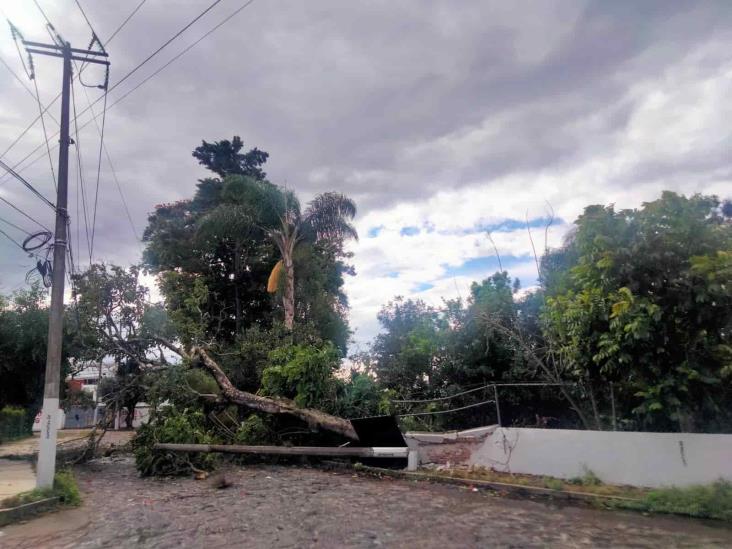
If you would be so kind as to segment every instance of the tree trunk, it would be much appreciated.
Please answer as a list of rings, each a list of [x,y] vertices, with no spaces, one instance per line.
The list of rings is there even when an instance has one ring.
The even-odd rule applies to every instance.
[[[237,337],[241,331],[241,315],[242,311],[241,302],[239,291],[240,273],[241,268],[240,265],[240,248],[238,244],[235,246],[234,269],[234,278],[235,300],[235,328]]]
[[[300,408],[291,400],[280,398],[269,398],[242,391],[233,386],[231,382],[218,364],[201,347],[195,347],[191,349],[190,358],[199,359],[204,368],[212,374],[221,391],[221,395],[226,401],[258,411],[274,414],[284,414],[292,416],[304,421],[312,428],[318,428],[333,432],[355,441],[359,440],[354,428],[348,420],[313,409],[305,408]]]
[[[284,322],[285,326],[288,330],[292,330],[294,326],[295,307],[294,282],[294,263],[291,253],[287,253],[283,255],[283,265],[286,277],[283,297],[284,317]]]

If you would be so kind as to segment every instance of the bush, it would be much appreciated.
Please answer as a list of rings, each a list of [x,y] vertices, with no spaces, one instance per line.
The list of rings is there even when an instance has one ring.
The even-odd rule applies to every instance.
[[[153,450],[153,444],[161,443],[214,444],[220,442],[207,427],[203,411],[186,408],[179,412],[173,405],[155,414],[149,423],[141,426],[132,442],[137,469],[142,476],[157,475],[177,475],[189,472],[193,469],[212,470],[215,464],[215,455],[210,453],[185,453]]]
[[[69,470],[64,470],[56,472],[54,479],[54,485],[53,489],[54,495],[58,496],[63,504],[73,506],[78,506],[81,502],[81,498],[79,490],[72,472]]]
[[[5,406],[0,411],[0,443],[11,440],[31,435],[32,422],[29,414],[25,409],[17,407]]]
[[[732,482],[720,480],[712,484],[694,486],[683,488],[674,487],[655,490],[648,493],[645,499],[646,510],[657,512],[681,514],[701,518],[709,518],[732,521]]]
[[[246,420],[242,422],[237,430],[233,439],[233,444],[248,445],[259,445],[272,443],[275,437],[274,433],[261,417],[255,414],[251,414]]]
[[[53,488],[37,488],[5,499],[0,502],[0,508],[11,508],[53,497],[58,497],[61,504],[71,506],[78,506],[81,502],[81,498],[79,490],[72,472],[68,470],[61,470],[55,474]]]

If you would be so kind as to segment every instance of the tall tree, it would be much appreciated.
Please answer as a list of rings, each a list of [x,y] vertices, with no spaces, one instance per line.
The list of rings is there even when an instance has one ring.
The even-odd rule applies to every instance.
[[[616,403],[622,414],[635,415],[637,427],[667,430],[719,429],[732,424],[730,382],[732,378],[732,301],[729,255],[732,250],[732,225],[726,222],[717,197],[695,195],[689,198],[666,191],[660,199],[645,204],[639,209],[617,211],[611,206],[589,206],[576,222],[577,230],[566,246],[565,257],[573,258],[561,273],[549,277],[547,306],[544,315],[546,336],[563,359],[574,379],[586,385],[597,429],[608,425],[610,403],[607,388],[614,382]]]
[[[307,242],[323,245],[326,249],[334,247],[341,249],[344,240],[350,238],[358,239],[356,230],[350,222],[356,215],[356,205],[351,199],[340,193],[331,192],[318,195],[309,204],[305,211],[301,214],[299,204],[293,197],[288,197],[284,214],[280,217],[279,224],[267,232],[277,247],[282,258],[273,268],[268,285],[268,291],[275,291],[279,284],[280,274],[284,275],[283,305],[285,326],[291,330],[294,324],[295,312],[295,250],[300,243]]]
[[[201,164],[218,175],[222,179],[228,175],[242,175],[261,180],[266,179],[266,174],[261,168],[267,161],[269,154],[256,148],[252,149],[245,153],[240,153],[244,145],[239,136],[234,136],[232,140],[223,140],[210,143],[203,140],[202,145],[196,148],[192,154]]]

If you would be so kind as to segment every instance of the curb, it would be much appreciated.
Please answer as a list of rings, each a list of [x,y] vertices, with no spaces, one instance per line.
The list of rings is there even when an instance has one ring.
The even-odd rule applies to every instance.
[[[0,509],[0,526],[5,526],[17,521],[32,517],[43,512],[53,509],[59,503],[60,497],[50,497],[34,502],[28,503],[14,507],[5,509]]]
[[[540,497],[548,499],[562,499],[568,501],[602,503],[641,503],[642,500],[620,496],[616,496],[569,491],[490,481],[467,479],[435,474],[396,470],[367,466],[357,466],[340,462],[329,461],[324,463],[331,468],[347,469],[379,477],[386,476],[410,480],[434,482],[461,486],[478,487],[498,492],[514,494],[526,497]]]

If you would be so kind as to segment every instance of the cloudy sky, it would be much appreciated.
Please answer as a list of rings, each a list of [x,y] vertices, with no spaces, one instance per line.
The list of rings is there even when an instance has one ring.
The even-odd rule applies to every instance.
[[[525,223],[527,218],[538,250],[557,244],[587,203],[612,203],[625,208],[656,198],[663,189],[732,195],[732,2],[618,1],[428,1],[257,0],[107,112],[105,139],[138,235],[155,204],[190,197],[203,171],[189,153],[201,141],[241,135],[246,144],[270,152],[269,179],[296,189],[305,199],[326,190],[344,191],[358,202],[360,242],[352,244],[357,275],[347,282],[357,345],[363,346],[378,330],[376,314],[381,305],[397,294],[431,301],[467,295],[471,281],[481,279],[498,269],[490,232],[505,267],[528,288],[537,276]],[[109,45],[112,86],[210,4],[211,0],[147,0]],[[107,160],[101,166],[94,258],[126,264],[139,260],[140,247],[127,218]],[[4,65],[0,67],[0,154],[38,114],[36,100]],[[192,27],[109,94],[110,105],[246,2],[222,0]],[[60,33],[76,47],[87,47],[90,32],[74,0],[37,0]],[[140,1],[79,0],[102,41],[106,41]],[[0,292],[22,287],[32,260],[0,234]],[[48,41],[43,17],[31,0],[0,0],[0,6],[29,40]],[[45,224],[51,225],[51,211],[16,182],[0,175],[0,195]],[[41,101],[46,104],[57,95],[60,83],[60,60],[34,56]],[[80,132],[83,178],[92,196],[96,181],[97,130],[92,122]],[[49,164],[43,147],[19,167],[23,175],[49,197],[54,193]],[[2,159],[13,166],[44,141],[39,122]],[[0,57],[32,91],[8,30],[0,30]],[[0,217],[31,231],[32,223],[0,201]],[[70,205],[74,237],[82,215],[76,216],[77,170],[72,167]],[[76,87],[77,112],[99,97],[99,89]],[[103,74],[92,67],[83,73],[86,84],[98,83]],[[89,255],[82,235],[76,255],[82,267]],[[0,228],[19,241],[24,234],[0,220]],[[555,221],[545,234],[544,225],[553,211]],[[49,135],[58,125],[46,116]],[[89,113],[79,116],[80,126],[90,120]],[[49,110],[58,119],[58,103]]]

